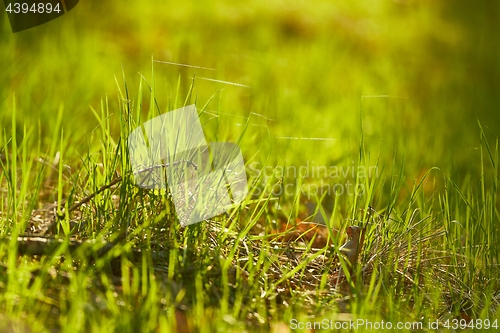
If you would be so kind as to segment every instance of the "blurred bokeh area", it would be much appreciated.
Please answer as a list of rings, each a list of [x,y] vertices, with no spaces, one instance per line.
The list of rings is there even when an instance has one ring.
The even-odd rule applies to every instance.
[[[131,98],[135,100],[141,79],[144,85],[154,83],[159,105],[163,112],[178,106],[172,102],[178,94],[182,103],[193,83],[193,101],[202,106],[213,97],[207,108],[226,114],[227,126],[223,137],[239,136],[238,126],[250,116],[252,125],[245,135],[254,146],[270,138],[276,141],[276,156],[287,156],[288,163],[313,156],[324,163],[335,161],[357,153],[362,132],[367,149],[390,159],[395,151],[414,163],[415,169],[437,166],[444,160],[466,166],[479,142],[479,120],[491,140],[500,132],[500,44],[497,36],[500,29],[500,3],[496,1],[455,1],[377,0],[361,2],[254,0],[236,3],[232,1],[194,2],[159,1],[137,2],[105,1],[82,1],[64,16],[41,26],[13,34],[6,13],[0,14],[0,122],[6,134],[10,132],[11,114],[15,104],[19,128],[34,126],[33,136],[39,136],[42,147],[49,145],[59,109],[63,110],[62,127],[71,140],[71,152],[88,144],[85,139],[99,124],[88,106],[98,109],[107,98],[112,114],[109,120],[118,131],[118,87],[124,88],[124,78]],[[180,66],[151,61],[151,59],[213,69]]]

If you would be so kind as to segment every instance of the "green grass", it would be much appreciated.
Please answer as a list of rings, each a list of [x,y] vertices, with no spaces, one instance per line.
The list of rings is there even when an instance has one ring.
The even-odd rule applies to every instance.
[[[496,42],[498,6],[490,3],[460,4],[374,1],[370,4],[332,4],[327,1],[290,3],[257,0],[241,7],[223,1],[207,5],[159,3],[120,9],[117,4],[84,2],[60,19],[27,31],[11,35],[7,21],[0,21],[0,59],[5,65],[0,72],[0,155],[0,331],[134,332],[139,331],[288,331],[297,322],[330,320],[334,323],[364,320],[374,323],[421,322],[429,332],[428,322],[440,321],[440,327],[456,318],[500,320],[498,166],[499,47]],[[195,102],[208,141],[235,141],[241,148],[247,165],[249,196],[237,207],[217,217],[184,228],[179,225],[169,193],[135,187],[128,158],[127,135],[140,124],[160,114]],[[342,290],[336,289],[333,276],[348,265],[337,252],[349,225],[366,226],[366,235],[358,261]],[[45,254],[28,254],[18,236],[39,235],[55,220],[55,227],[49,236],[60,241],[46,245]],[[212,68],[217,71],[152,62],[151,58]],[[317,234],[309,230],[308,221],[320,221]],[[364,189],[363,193],[346,192],[349,185]],[[205,80],[204,78],[234,82],[248,87]],[[356,331],[373,331],[365,325]]]

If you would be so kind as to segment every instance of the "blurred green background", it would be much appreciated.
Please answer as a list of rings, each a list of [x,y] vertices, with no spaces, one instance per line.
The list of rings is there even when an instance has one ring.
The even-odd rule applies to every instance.
[[[226,114],[227,127],[217,135],[235,140],[241,131],[242,116],[251,118],[251,125],[245,137],[249,145],[242,145],[247,157],[268,144],[279,161],[289,164],[312,160],[319,164],[354,158],[358,152],[362,123],[367,150],[389,162],[404,155],[409,168],[414,172],[434,166],[446,169],[454,165],[470,173],[479,141],[477,119],[485,125],[486,134],[492,138],[500,132],[499,112],[500,98],[500,48],[497,34],[500,29],[500,2],[496,1],[344,1],[306,1],[254,0],[235,3],[231,1],[198,2],[150,1],[146,2],[84,1],[63,17],[40,26],[13,35],[5,12],[0,15],[0,123],[8,135],[15,93],[19,127],[33,126],[43,152],[50,144],[59,107],[64,106],[63,130],[70,137],[67,157],[76,156],[90,143],[88,137],[98,124],[88,105],[99,109],[102,98],[109,97],[112,128],[119,129],[117,82],[123,87],[122,68],[125,73],[130,96],[136,98],[141,73],[151,83],[151,58],[217,69],[213,71],[154,63],[156,91],[159,104],[163,111],[173,108],[177,79],[181,79],[181,98],[185,97],[195,75],[194,95],[200,108],[214,93],[216,97],[208,108]],[[203,77],[248,85],[248,88],[207,81]],[[335,140],[302,140],[280,139],[275,137],[326,138]]]
[[[97,189],[123,174],[124,150],[113,145],[121,138],[123,101],[119,93],[127,90],[131,105],[136,108],[141,82],[145,94],[139,121],[148,121],[150,105],[147,85],[153,86],[161,113],[182,106],[194,83],[190,103],[196,102],[198,110],[209,103],[201,117],[207,140],[238,142],[243,152],[252,185],[261,186],[252,166],[343,166],[352,172],[357,165],[378,167],[376,177],[330,177],[325,183],[359,180],[370,189],[362,197],[353,194],[306,198],[322,204],[334,227],[363,223],[369,204],[382,217],[384,232],[373,234],[368,253],[379,249],[375,238],[399,242],[413,231],[449,232],[447,239],[434,239],[453,260],[443,270],[428,266],[422,275],[418,259],[414,281],[426,281],[424,290],[411,285],[411,294],[390,288],[392,267],[382,273],[373,296],[351,298],[368,318],[424,320],[431,311],[433,320],[450,311],[449,304],[461,304],[462,300],[488,299],[477,307],[482,317],[489,317],[488,307],[498,299],[498,241],[498,182],[495,140],[500,132],[500,1],[430,0],[314,1],[255,0],[247,1],[87,1],[81,2],[62,18],[13,35],[5,12],[0,13],[0,172],[0,234],[10,235],[16,224],[23,233],[29,217],[39,217],[36,207],[47,214],[46,223],[64,203],[85,202]],[[173,310],[183,297],[176,284],[178,280],[192,306],[184,315],[201,331],[233,325],[234,319],[265,323],[254,314],[268,308],[271,322],[333,310],[331,305],[309,293],[292,295],[284,311],[270,303],[265,292],[272,281],[270,265],[291,269],[277,254],[268,255],[268,243],[258,247],[259,266],[254,266],[248,250],[235,255],[249,264],[254,289],[246,289],[246,275],[237,275],[235,309],[228,309],[232,302],[227,275],[234,252],[225,256],[231,235],[210,222],[181,230],[165,214],[174,211],[153,195],[137,190],[123,181],[124,186],[98,195],[88,208],[82,209],[77,221],[90,238],[105,237],[112,230],[112,240],[128,226],[160,226],[150,232],[170,249],[168,279],[177,300],[163,302],[164,290],[153,283],[166,273],[164,266],[139,289],[131,293],[123,307],[111,287],[105,289],[108,304],[93,296],[102,284],[84,284],[97,273],[97,281],[109,280],[103,265],[75,271],[69,259],[56,268],[76,275],[68,281],[54,278],[46,284],[43,275],[28,287],[36,262],[29,259],[18,265],[11,247],[1,251],[8,258],[1,295],[7,315],[31,322],[45,321],[63,328],[118,327],[133,331],[145,322],[154,329],[160,308],[169,307],[165,321],[184,314]],[[297,175],[292,204],[277,195],[248,196],[244,206],[234,210],[241,228],[234,250],[249,231],[245,225],[267,232],[308,218],[312,211],[301,211],[308,203],[299,186],[324,180],[320,177],[302,182]],[[407,244],[421,249],[428,245],[424,232]],[[185,248],[201,249],[193,271]],[[287,180],[263,179],[263,185],[280,188]],[[487,156],[478,121],[489,141],[493,157]],[[215,70],[152,62],[152,59],[211,68]],[[433,166],[427,184],[411,191]],[[132,263],[134,281],[145,269]],[[223,262],[225,277],[212,279]],[[53,270],[57,257],[40,263]],[[153,243],[149,236],[141,239],[144,250]],[[109,118],[100,108],[108,102]],[[58,305],[47,307],[54,294]],[[123,261],[122,272],[128,271],[128,261]],[[70,228],[69,213],[64,223]],[[119,209],[114,208],[119,193]]]

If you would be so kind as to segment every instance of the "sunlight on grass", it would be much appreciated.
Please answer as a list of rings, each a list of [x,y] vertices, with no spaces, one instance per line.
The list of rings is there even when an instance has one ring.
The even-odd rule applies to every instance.
[[[295,2],[253,0],[243,7],[226,1],[200,5],[196,3],[130,5],[126,8],[116,2],[82,2],[64,17],[13,35],[7,21],[1,21],[0,56],[4,65],[0,73],[0,167],[0,330],[96,332],[179,331],[308,331],[306,323],[340,324],[358,321],[421,324],[424,331],[433,331],[429,323],[471,325],[494,328],[500,319],[499,232],[498,98],[499,48],[496,38],[498,5],[491,3],[449,5],[445,2],[373,1],[369,3]],[[207,142],[234,142],[241,148],[248,178],[248,197],[226,213],[186,227],[180,225],[171,191],[138,187],[134,181],[127,139],[132,131],[157,115],[195,103]],[[350,226],[361,227],[360,246],[353,257],[341,246],[349,241]],[[356,331],[373,331],[363,324]]]

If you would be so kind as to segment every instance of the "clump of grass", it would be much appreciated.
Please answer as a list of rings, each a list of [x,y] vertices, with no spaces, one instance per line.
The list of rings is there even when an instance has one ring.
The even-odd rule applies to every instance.
[[[465,182],[456,181],[457,174],[448,176],[444,190],[429,192],[423,185],[427,173],[407,195],[401,195],[404,166],[389,176],[357,177],[353,180],[367,189],[362,195],[313,197],[316,214],[322,215],[323,224],[305,230],[300,227],[313,212],[303,213],[306,201],[300,188],[306,180],[298,179],[294,195],[275,195],[261,189],[272,188],[284,180],[251,178],[250,195],[240,206],[219,217],[183,228],[179,225],[169,191],[139,189],[134,184],[128,160],[127,135],[143,121],[162,112],[155,96],[154,76],[150,83],[141,79],[136,99],[132,99],[126,80],[119,86],[118,111],[115,115],[109,99],[105,99],[98,110],[92,109],[99,125],[89,138],[89,142],[98,141],[97,147],[90,145],[78,164],[67,157],[68,137],[62,130],[55,134],[44,162],[57,155],[57,162],[35,163],[33,155],[40,159],[42,148],[28,154],[30,129],[25,130],[18,145],[14,101],[11,139],[4,133],[0,182],[6,189],[1,196],[1,231],[6,241],[0,243],[3,276],[0,280],[1,310],[12,319],[23,318],[33,331],[74,328],[81,331],[223,330],[268,329],[277,323],[308,317],[334,317],[343,312],[353,316],[390,320],[444,320],[457,317],[478,318],[498,318],[498,215],[496,197],[498,182],[498,144],[492,149],[481,131],[481,179],[476,183],[472,176]],[[347,225],[360,225],[367,229],[359,259],[345,281],[348,288],[340,291],[333,278],[342,268],[348,272],[338,250]],[[43,233],[54,245],[35,255],[22,255],[18,235]],[[369,163],[362,140],[357,164]],[[180,106],[193,99],[192,90],[183,101],[177,96],[171,106]],[[111,122],[120,123],[120,135],[113,135]],[[317,241],[320,229],[327,240],[319,247]],[[145,113],[143,99],[149,90],[149,109]],[[47,213],[45,219],[39,214],[43,209]]]

